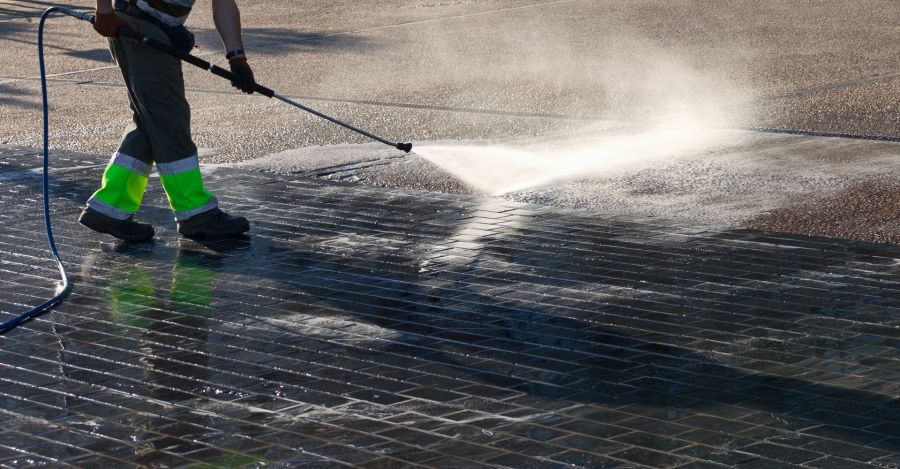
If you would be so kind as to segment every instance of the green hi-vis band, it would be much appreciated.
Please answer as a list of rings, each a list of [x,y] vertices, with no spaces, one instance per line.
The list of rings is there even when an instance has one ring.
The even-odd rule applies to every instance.
[[[115,153],[104,173],[101,187],[91,198],[88,202],[88,206],[97,211],[111,217],[118,219],[125,219],[138,211],[147,185],[151,166],[123,153]]]
[[[209,210],[217,206],[217,199],[204,188],[202,177],[197,156],[187,158],[169,163],[156,163],[162,183],[177,221],[182,221]]]
[[[159,306],[150,270],[139,264],[130,265],[129,272],[121,272],[117,275],[111,277],[112,281],[105,295],[109,301],[108,308],[114,320],[118,324],[141,328],[147,328],[153,323],[152,319],[146,317],[146,313]]]
[[[208,317],[210,313],[216,275],[216,271],[206,266],[195,256],[179,250],[179,256],[174,265],[170,292],[169,297],[171,309],[184,312],[188,311]]]

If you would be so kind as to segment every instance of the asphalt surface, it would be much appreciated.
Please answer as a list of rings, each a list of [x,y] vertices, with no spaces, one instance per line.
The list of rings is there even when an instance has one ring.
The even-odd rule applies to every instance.
[[[286,95],[304,97],[311,104],[371,130],[402,140],[463,139],[534,134],[567,127],[573,122],[547,114],[587,119],[632,118],[655,113],[674,88],[688,97],[707,95],[733,110],[734,125],[900,135],[900,114],[890,111],[899,98],[897,24],[900,7],[893,1],[751,2],[698,2],[496,1],[439,2],[421,1],[367,2],[363,8],[351,1],[297,3],[284,0],[241,4],[247,45],[258,79]],[[103,41],[86,26],[71,19],[55,19],[48,28],[49,66],[58,81],[51,88],[59,146],[74,150],[105,154],[112,151],[128,115],[119,75],[110,65]],[[187,86],[199,90],[190,94],[197,140],[202,146],[217,149],[220,161],[254,158],[276,151],[312,145],[363,141],[341,129],[264,98],[235,95],[225,82],[200,70],[186,70]],[[0,12],[0,84],[3,140],[10,144],[37,145],[35,12],[45,4],[18,0],[3,2]],[[201,4],[188,23],[199,37],[200,53],[221,61],[221,49],[208,12]],[[483,112],[536,114],[532,117],[500,116]],[[88,7],[91,1],[69,1],[69,6]],[[411,109],[422,106],[441,109],[434,111]],[[354,101],[375,101],[382,104],[360,104]]]
[[[647,122],[671,111],[717,115],[707,123],[716,128],[753,128],[900,138],[900,69],[897,64],[900,5],[893,0],[796,2],[542,1],[476,1],[304,2],[283,1],[242,3],[246,45],[259,80],[286,95],[390,139],[427,144],[436,141],[507,143],[577,133],[598,122]],[[894,235],[835,227],[836,210],[820,205],[803,222],[788,214],[853,188],[873,164],[866,145],[825,140],[812,146],[830,148],[847,162],[838,173],[823,175],[822,184],[778,185],[805,178],[802,168],[817,157],[786,146],[787,166],[766,168],[765,174],[793,168],[800,172],[773,179],[747,177],[741,166],[715,158],[715,170],[704,167],[704,151],[680,155],[688,158],[660,164],[669,170],[648,173],[645,167],[614,179],[575,177],[515,197],[520,200],[641,216],[661,216],[712,226],[756,226],[808,234],[839,235],[872,241],[897,240],[896,225],[881,209],[897,201],[890,190],[870,201],[860,192],[857,216],[863,225],[886,226]],[[348,171],[320,171],[316,174],[378,185],[471,193],[465,183],[417,157],[367,167],[362,163],[380,158],[346,145],[366,142],[362,137],[276,101],[238,94],[219,78],[189,66],[184,70],[193,112],[194,133],[205,163],[237,163],[325,146],[313,166],[319,169],[349,164]],[[111,154],[128,119],[124,90],[101,39],[84,24],[71,19],[53,19],[48,28],[53,137],[55,147],[98,154]],[[0,143],[35,147],[40,143],[35,42],[36,16],[45,3],[17,0],[0,4],[0,91]],[[222,53],[208,10],[201,4],[188,23],[199,39],[196,53],[222,64]],[[773,163],[781,137],[763,135],[731,153],[734,162],[742,155]],[[755,187],[731,194],[730,213],[720,205],[724,184],[704,184],[704,173]],[[679,187],[685,198],[662,192],[665,204],[646,203],[645,186]],[[888,187],[899,179],[892,163],[883,167],[879,187]],[[897,145],[878,144],[878,155],[900,155]],[[285,164],[272,161],[269,168],[257,168],[283,172]],[[89,7],[91,1],[71,1],[69,7]]]

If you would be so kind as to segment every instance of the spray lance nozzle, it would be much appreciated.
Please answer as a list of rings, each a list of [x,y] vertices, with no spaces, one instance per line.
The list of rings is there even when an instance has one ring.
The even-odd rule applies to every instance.
[[[407,153],[409,153],[412,149],[412,143],[398,143],[395,147]]]

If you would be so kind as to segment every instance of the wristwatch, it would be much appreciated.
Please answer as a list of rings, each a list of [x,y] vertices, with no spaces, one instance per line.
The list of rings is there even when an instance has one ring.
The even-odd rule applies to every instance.
[[[226,54],[226,60],[230,60],[236,57],[243,56],[245,55],[245,51],[242,49],[237,49],[231,51]]]

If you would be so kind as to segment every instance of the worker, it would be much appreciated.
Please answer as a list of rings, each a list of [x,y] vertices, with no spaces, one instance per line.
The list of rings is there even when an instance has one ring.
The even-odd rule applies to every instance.
[[[147,36],[186,52],[194,47],[194,36],[183,26],[196,0],[115,0],[97,0],[94,29],[107,38],[112,55],[124,78],[133,118],[103,175],[101,187],[90,198],[79,219],[80,223],[95,231],[128,241],[148,241],[155,235],[152,225],[135,221],[134,216],[139,209],[154,162],[181,235],[188,238],[222,238],[240,236],[251,228],[246,218],[228,215],[219,209],[217,199],[204,186],[198,159],[198,150],[191,137],[189,105],[186,100],[180,60],[141,42],[139,38]],[[232,86],[251,95],[257,82],[243,49],[239,9],[234,0],[211,0],[215,25],[225,46],[226,58],[235,77]]]

